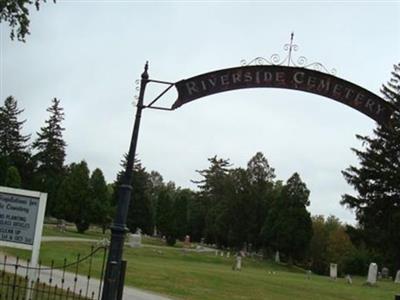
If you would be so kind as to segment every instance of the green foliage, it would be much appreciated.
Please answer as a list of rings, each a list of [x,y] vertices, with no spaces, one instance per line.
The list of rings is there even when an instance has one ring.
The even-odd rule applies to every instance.
[[[249,188],[248,189],[246,210],[247,210],[248,242],[258,248],[263,245],[259,237],[262,227],[267,216],[272,203],[276,195],[276,190],[274,184],[275,173],[273,168],[269,165],[268,161],[261,152],[257,152],[250,160],[247,165],[247,172]]]
[[[364,241],[367,247],[379,252],[384,256],[393,269],[400,269],[400,237],[400,179],[400,113],[396,112],[392,121],[392,128],[378,126],[374,131],[374,137],[356,135],[358,139],[362,141],[364,146],[363,150],[352,149],[360,161],[359,167],[351,166],[342,172],[346,180],[356,190],[357,195],[344,194],[341,203],[355,210],[357,219],[364,232]],[[387,84],[382,86],[381,92],[387,100],[400,110],[400,64],[396,64],[391,79]]]
[[[60,100],[54,98],[51,105],[47,110],[50,114],[49,119],[45,121],[45,126],[40,128],[40,132],[37,133],[38,136],[32,145],[33,148],[36,152],[33,158],[37,165],[35,172],[35,188],[41,191],[48,193],[47,208],[46,213],[52,215],[55,213],[55,208],[57,201],[57,191],[62,181],[65,172],[64,165],[66,144],[63,138],[62,132],[65,130],[61,125],[61,123],[64,119],[64,114],[63,109],[60,105]]]
[[[10,166],[8,157],[0,154],[0,185],[5,185],[6,178],[7,176],[9,166]]]
[[[5,99],[4,104],[0,109],[0,152],[2,157],[0,159],[0,182],[3,181],[8,168],[12,166],[16,167],[19,171],[21,179],[20,187],[26,188],[31,187],[32,181],[33,165],[31,159],[31,155],[28,149],[27,143],[31,135],[22,135],[22,127],[27,120],[19,121],[19,116],[24,110],[18,108],[18,103],[11,95]]]
[[[273,203],[263,228],[264,240],[269,242],[270,246],[279,251],[287,255],[289,263],[294,259],[299,260],[303,259],[308,249],[312,234],[312,224],[310,215],[306,208],[309,203],[308,197],[309,191],[306,186],[301,180],[299,175],[295,172],[287,181],[283,187],[280,196]]]
[[[369,251],[364,247],[359,248],[354,248],[352,252],[344,258],[343,263],[343,269],[344,273],[349,274],[354,274],[363,276],[367,275],[370,262],[378,262],[376,263],[382,262],[380,258]]]
[[[11,95],[5,99],[4,104],[0,109],[0,152],[4,155],[8,156],[12,158],[17,154],[23,153],[27,151],[27,146],[26,144],[30,137],[30,135],[21,135],[22,127],[26,120],[18,121],[18,116],[25,110],[21,109],[18,109],[18,103]]]
[[[29,27],[30,23],[29,16],[29,10],[28,6],[34,3],[37,10],[39,10],[40,6],[40,2],[46,2],[46,0],[9,0],[2,0],[0,3],[0,23],[4,21],[8,22],[9,26],[11,27],[10,38],[13,40],[16,36],[19,41],[25,42],[25,36],[30,34]],[[55,3],[55,0],[52,1]]]
[[[154,227],[154,212],[153,203],[152,184],[151,177],[144,167],[141,164],[139,160],[135,159],[134,166],[131,166],[133,174],[132,179],[132,190],[128,214],[127,221],[127,226],[131,232],[136,232],[139,228],[144,234],[152,235]],[[117,205],[119,191],[119,187],[125,173],[127,161],[127,156],[125,155],[121,163],[123,170],[118,173],[117,178],[114,184],[115,187],[112,199],[115,205]]]
[[[313,235],[310,242],[310,247],[311,269],[312,271],[318,274],[327,274],[328,268],[327,249],[329,234],[329,230],[327,225],[323,216],[319,215],[317,216],[313,216],[312,219]]]
[[[320,274],[327,275],[329,271],[329,264],[334,263],[338,264],[339,275],[340,274],[352,269],[346,265],[351,261],[351,258],[357,250],[354,246],[347,232],[348,226],[343,226],[337,218],[331,215],[326,220],[322,215],[312,217],[313,229],[313,234],[310,245],[310,252],[311,268],[313,272]],[[356,273],[350,272],[350,274],[360,274]]]
[[[188,205],[192,200],[193,202],[194,194],[191,190],[187,189],[177,189],[175,193],[173,208],[175,222],[176,230],[176,237],[182,241],[185,237],[185,236],[189,234],[188,215]]]
[[[56,208],[57,215],[75,224],[79,233],[85,232],[88,228],[93,219],[95,205],[91,196],[89,186],[89,170],[85,161],[83,161],[78,164],[74,163],[69,166],[67,174],[58,191],[58,197],[59,201]]]
[[[175,196],[175,187],[172,183],[162,188],[158,194],[157,207],[157,212],[156,227],[160,235],[165,236],[168,246],[172,246],[175,244],[177,236],[177,227],[174,208]]]
[[[336,263],[338,264],[338,268],[339,274],[344,272],[345,261],[346,261],[354,251],[354,247],[351,242],[349,237],[342,227],[332,231],[329,235],[327,249],[327,255],[329,262]]]
[[[92,223],[99,225],[103,228],[103,234],[112,220],[112,214],[113,210],[111,204],[111,200],[112,192],[107,185],[103,174],[101,170],[97,168],[93,172],[90,178],[89,185],[89,190],[91,199],[91,203],[93,204],[91,224]]]
[[[8,168],[7,173],[5,180],[5,186],[16,188],[21,188],[21,178],[17,168],[13,166],[12,166]]]

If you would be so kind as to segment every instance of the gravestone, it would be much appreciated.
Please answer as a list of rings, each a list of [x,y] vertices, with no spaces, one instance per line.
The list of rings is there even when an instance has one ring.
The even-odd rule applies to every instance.
[[[389,269],[387,267],[383,267],[381,273],[383,279],[387,279],[389,276]]]
[[[215,251],[215,256],[218,256],[218,250]]]
[[[307,279],[311,279],[311,277],[312,271],[310,270],[308,270],[306,271]]]
[[[275,256],[275,263],[280,263],[280,258],[279,251],[276,251]]]
[[[337,278],[337,264],[333,263],[330,263],[330,278],[336,280]]]
[[[377,278],[377,273],[378,267],[376,263],[371,263],[369,267],[367,280],[367,284],[373,285],[376,284]]]
[[[230,258],[230,252],[228,251],[226,255],[227,258]]]
[[[348,273],[345,278],[347,283],[350,284],[352,284],[352,279],[350,275]]]
[[[395,283],[399,283],[400,285],[400,270],[398,270],[396,274],[395,280],[394,281]]]
[[[188,235],[185,236],[184,244],[184,248],[190,248],[191,246],[190,240],[190,236]]]
[[[222,250],[220,256],[223,257],[224,256],[224,252]]]
[[[236,263],[235,270],[236,270],[240,271],[241,269],[242,262],[242,258],[241,254],[240,254],[236,256]]]
[[[141,231],[142,230],[138,229],[135,234],[131,234],[130,236],[129,245],[131,248],[137,248],[141,247],[141,239],[142,241]]]
[[[381,272],[378,271],[377,276],[377,280],[381,280],[382,279],[382,275]]]

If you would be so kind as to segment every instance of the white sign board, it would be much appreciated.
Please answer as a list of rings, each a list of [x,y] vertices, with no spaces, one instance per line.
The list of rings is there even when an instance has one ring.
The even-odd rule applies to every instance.
[[[3,187],[0,186],[0,246],[12,247],[26,249],[34,251],[36,247],[40,247],[40,243],[43,225],[44,216],[46,204],[47,194],[33,191]]]

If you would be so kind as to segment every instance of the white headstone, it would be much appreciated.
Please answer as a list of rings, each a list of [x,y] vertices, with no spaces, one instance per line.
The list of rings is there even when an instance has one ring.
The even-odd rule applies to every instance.
[[[218,256],[218,250],[215,251],[215,256]]]
[[[275,256],[275,263],[280,263],[280,256],[279,251],[276,251]]]
[[[330,277],[331,279],[335,279],[336,281],[337,277],[337,264],[333,263],[330,263]]]
[[[400,270],[398,270],[396,274],[395,280],[394,281],[395,283],[399,283],[400,285]]]
[[[135,234],[131,234],[130,236],[129,245],[131,248],[137,248],[141,247],[141,242],[142,238],[140,228]]]
[[[223,257],[224,256],[224,252],[222,250],[220,256]]]
[[[367,283],[368,283],[372,285],[376,284],[377,278],[377,273],[378,267],[376,263],[371,263],[369,267],[368,275],[367,279]]]
[[[345,278],[347,283],[350,284],[352,284],[352,279],[350,275],[348,273]]]
[[[227,252],[226,257],[229,258],[230,256],[230,252]]]
[[[241,255],[237,255],[236,258],[236,265],[235,269],[240,271],[241,269],[242,258]]]

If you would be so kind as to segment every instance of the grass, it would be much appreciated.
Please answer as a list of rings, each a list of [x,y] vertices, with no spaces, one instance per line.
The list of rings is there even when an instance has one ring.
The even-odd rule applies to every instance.
[[[67,225],[65,231],[60,231],[60,229],[58,229],[56,225],[49,224],[45,224],[43,228],[43,236],[49,236],[72,237],[80,238],[93,239],[100,239],[111,236],[110,235],[110,231],[108,230],[107,229],[106,234],[103,234],[101,228],[96,227],[92,227],[84,233],[82,234],[77,232],[75,225]]]
[[[224,299],[241,300],[245,299],[284,300],[379,300],[394,299],[395,294],[400,292],[400,286],[388,281],[381,281],[374,287],[364,286],[365,278],[355,277],[352,285],[347,284],[343,278],[333,281],[326,277],[314,275],[308,280],[304,271],[268,262],[244,258],[242,271],[231,271],[235,258],[217,257],[212,253],[185,252],[183,249],[149,245],[141,248],[125,248],[124,257],[128,262],[126,278],[126,284],[132,286],[164,294],[176,299],[199,300]],[[59,264],[65,255],[71,260],[75,259],[75,254],[79,252],[83,255],[89,252],[90,243],[47,242],[42,244],[41,256],[44,264],[49,264],[51,259],[55,259]],[[100,252],[94,259],[93,269],[95,277],[100,275],[102,256]],[[5,250],[26,257],[30,256],[27,251],[12,249]]]

